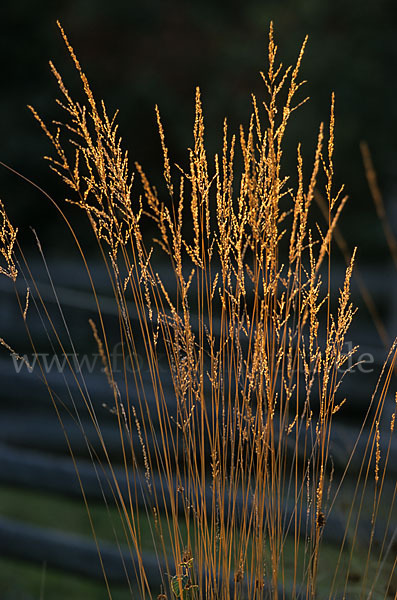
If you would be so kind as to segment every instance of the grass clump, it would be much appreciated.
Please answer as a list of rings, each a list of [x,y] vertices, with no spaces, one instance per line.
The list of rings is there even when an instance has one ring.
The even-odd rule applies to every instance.
[[[117,114],[110,117],[103,102],[98,103],[65,33],[60,29],[83,85],[86,105],[74,101],[54,65],[50,66],[59,86],[64,120],[49,126],[32,110],[56,152],[47,160],[72,192],[68,200],[86,213],[108,273],[118,317],[118,334],[125,366],[122,383],[113,372],[108,330],[85,254],[75,236],[92,288],[98,315],[89,323],[100,354],[119,433],[127,490],[122,490],[100,426],[95,401],[71,361],[68,365],[79,386],[79,397],[74,400],[75,419],[84,427],[78,412],[84,408],[95,427],[101,452],[91,449],[92,462],[106,469],[135,570],[127,575],[139,598],[220,598],[317,597],[321,583],[321,543],[351,459],[346,456],[346,470],[335,476],[330,451],[334,421],[343,415],[342,383],[354,349],[345,353],[345,343],[355,311],[349,291],[356,252],[347,267],[336,308],[331,304],[331,265],[333,233],[347,198],[334,183],[334,96],[327,128],[320,126],[313,163],[307,176],[299,144],[296,174],[283,174],[284,139],[292,113],[303,103],[299,75],[306,39],[293,67],[284,68],[278,60],[272,25],[269,36],[267,71],[263,75],[265,102],[252,98],[252,113],[248,126],[232,134],[225,119],[221,152],[210,158],[205,148],[205,129],[200,91],[196,91],[193,143],[183,165],[172,165],[158,108],[156,112],[164,161],[165,194],[152,186],[138,162],[133,176],[117,128]],[[393,370],[396,349],[393,345],[364,421],[369,436],[334,564],[327,564],[327,598],[348,593],[358,549],[358,529],[367,483],[374,482],[372,518],[368,534],[368,549],[355,591],[371,597],[380,578],[373,574],[372,546],[390,452],[393,424],[386,457],[381,455],[379,422]],[[151,536],[162,579],[161,590],[154,590],[142,556],[141,506],[146,511],[145,534]],[[1,205],[3,219],[2,252],[8,264],[3,272],[15,280],[14,232]],[[378,553],[377,574],[391,584],[395,567],[385,538]],[[311,217],[314,196],[320,189],[328,206],[325,228]],[[158,230],[152,242],[145,233],[148,222]],[[53,329],[59,351],[67,356],[62,340]],[[108,597],[113,597],[105,567],[103,571]],[[21,311],[27,325],[27,304],[21,303]],[[42,303],[50,332],[54,326]],[[62,423],[62,416],[56,396],[52,398]],[[155,265],[167,263],[166,275]]]

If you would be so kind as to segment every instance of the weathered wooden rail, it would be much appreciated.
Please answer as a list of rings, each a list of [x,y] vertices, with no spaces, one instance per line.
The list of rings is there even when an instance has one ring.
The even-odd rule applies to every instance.
[[[121,547],[101,541],[96,545],[94,541],[81,536],[35,526],[31,524],[0,517],[0,555],[28,561],[41,565],[46,564],[50,567],[54,567],[66,572],[85,576],[92,579],[103,580],[103,571],[98,556],[99,550],[105,572],[109,582],[116,584],[136,583],[137,573],[139,569],[139,562],[135,554],[125,546]],[[143,553],[140,558],[154,588],[159,588],[162,583],[166,583],[166,578],[161,576],[167,572],[166,564],[150,553]]]

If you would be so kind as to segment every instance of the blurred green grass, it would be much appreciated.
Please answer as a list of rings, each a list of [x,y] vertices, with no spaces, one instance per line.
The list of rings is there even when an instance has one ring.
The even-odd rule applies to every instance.
[[[90,581],[84,578],[63,573],[56,569],[37,566],[14,560],[0,558],[0,599],[5,600],[53,600],[101,600],[108,597],[104,583]],[[0,486],[0,515],[40,526],[87,536],[92,540],[92,534],[85,507],[82,502],[42,493],[17,489],[6,486]],[[97,537],[114,543],[116,534],[121,544],[125,538],[121,522],[116,508],[107,508],[95,503],[90,509]],[[318,585],[318,598],[327,598],[339,554],[339,548],[323,542],[320,554]],[[349,598],[359,598],[362,593],[362,578],[366,556],[366,548],[358,546],[351,564],[347,588]],[[292,536],[286,540],[286,560],[284,566],[287,584],[292,581],[294,566],[293,562],[294,548]],[[153,545],[146,515],[140,514],[143,550],[153,550]],[[111,586],[113,598],[120,600],[131,598],[131,592],[127,586]],[[367,594],[376,575],[377,563],[374,556],[370,563],[365,592]],[[373,598],[385,597],[387,579],[380,576]],[[340,572],[338,580],[343,583],[349,557],[347,549],[342,555]],[[302,572],[304,557],[303,548],[299,558],[298,574]],[[339,503],[342,507],[351,494],[349,489]],[[165,540],[166,548],[170,548],[169,538]]]

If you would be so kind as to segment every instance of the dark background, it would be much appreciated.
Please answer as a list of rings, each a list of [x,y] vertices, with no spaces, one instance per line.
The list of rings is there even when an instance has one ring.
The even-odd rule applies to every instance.
[[[1,34],[0,159],[40,185],[60,202],[66,191],[42,158],[51,148],[25,105],[32,104],[47,122],[60,116],[54,101],[59,92],[48,68],[48,60],[53,59],[73,94],[79,93],[79,83],[56,25],[56,19],[60,19],[89,78],[97,98],[103,98],[110,110],[120,108],[120,129],[132,162],[138,160],[156,184],[161,177],[162,160],[154,114],[154,104],[159,103],[172,159],[183,162],[184,149],[191,144],[195,85],[201,86],[204,103],[208,148],[215,151],[219,149],[223,119],[226,115],[234,129],[241,122],[246,124],[250,111],[250,92],[254,91],[260,99],[265,97],[259,71],[266,68],[267,37],[270,19],[274,21],[280,59],[286,64],[293,63],[306,32],[310,37],[300,76],[309,81],[300,96],[309,95],[311,100],[293,117],[289,132],[289,152],[286,161],[294,172],[297,140],[302,140],[307,174],[310,169],[319,123],[328,120],[331,91],[336,93],[336,185],[345,184],[350,200],[341,225],[351,245],[360,245],[360,256],[368,260],[377,260],[388,253],[368,192],[359,147],[360,139],[369,142],[382,189],[390,209],[395,197],[396,169],[396,75],[397,69],[396,18],[394,2],[374,0],[359,2],[304,0],[269,2],[255,0],[223,2],[204,0],[164,2],[151,0],[144,2],[113,0],[7,2],[1,6]],[[65,254],[68,242],[62,242],[55,212],[44,197],[2,168],[0,172],[0,194],[13,220],[22,230],[22,240],[30,241],[29,225],[34,226],[53,251]],[[71,209],[67,213],[73,219],[84,220]]]

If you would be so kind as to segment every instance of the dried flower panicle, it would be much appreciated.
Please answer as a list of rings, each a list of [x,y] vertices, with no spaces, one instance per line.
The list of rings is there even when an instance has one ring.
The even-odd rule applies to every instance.
[[[14,228],[9,219],[2,201],[0,199],[0,252],[6,265],[4,266],[0,265],[0,273],[10,278],[15,282],[17,278],[18,272],[16,265],[14,254],[14,247],[16,240],[18,230]]]

